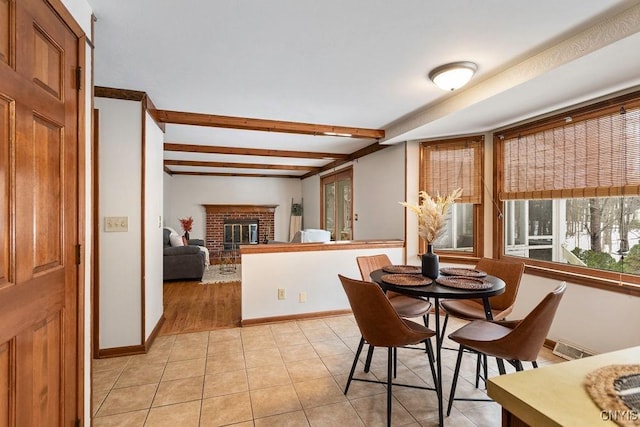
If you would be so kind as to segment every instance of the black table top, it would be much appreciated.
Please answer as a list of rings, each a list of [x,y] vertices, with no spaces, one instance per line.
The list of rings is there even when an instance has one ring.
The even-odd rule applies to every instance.
[[[423,286],[400,286],[387,283],[382,281],[381,277],[389,273],[385,272],[381,269],[373,271],[370,275],[371,279],[377,283],[386,291],[391,291],[407,295],[426,298],[451,299],[468,299],[489,297],[498,295],[503,293],[505,289],[505,281],[494,276],[488,275],[482,279],[494,284],[491,288],[479,290],[473,289],[460,289],[440,285],[434,281],[431,284]]]

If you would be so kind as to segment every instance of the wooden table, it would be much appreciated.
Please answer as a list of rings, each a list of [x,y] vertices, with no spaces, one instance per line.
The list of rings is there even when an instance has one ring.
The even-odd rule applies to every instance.
[[[617,414],[610,414],[606,411],[602,411],[590,397],[583,385],[584,380],[587,374],[601,367],[613,364],[640,364],[640,359],[640,346],[539,368],[491,378],[488,383],[488,395],[503,407],[503,426],[612,426],[617,425],[610,419]],[[616,415],[621,416],[634,417],[633,413]],[[636,413],[636,422],[640,424],[640,414]]]
[[[381,269],[373,271],[370,275],[371,279],[377,283],[386,291],[391,291],[415,297],[432,299],[434,305],[435,315],[436,349],[436,362],[437,382],[436,386],[438,396],[439,424],[441,427],[444,423],[444,417],[442,399],[442,376],[441,355],[442,343],[440,327],[440,316],[439,305],[441,299],[482,299],[484,303],[485,314],[489,320],[493,317],[489,303],[489,297],[502,294],[505,290],[505,282],[499,278],[488,275],[482,279],[493,283],[493,287],[482,290],[476,290],[460,289],[439,285],[435,281],[431,284],[423,286],[399,286],[387,283],[382,280],[382,276],[388,274]]]

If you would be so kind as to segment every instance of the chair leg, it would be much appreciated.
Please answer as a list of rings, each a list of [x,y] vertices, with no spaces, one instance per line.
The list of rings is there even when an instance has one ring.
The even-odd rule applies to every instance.
[[[484,367],[484,376],[485,390],[487,386],[488,372],[488,365],[487,356],[486,354],[482,354]]]
[[[538,366],[537,361],[533,361],[531,362],[533,367],[534,368],[538,368]]]
[[[449,315],[448,313],[445,313],[445,316],[443,324],[441,330],[441,334],[440,338],[441,342],[444,342],[445,333]]]
[[[428,313],[422,316],[425,327],[429,328],[429,320]],[[427,341],[425,341],[425,352],[429,352],[428,351],[426,344]]]
[[[497,363],[499,372],[500,375],[504,375],[506,372],[503,359],[497,358],[496,359]]]
[[[391,422],[392,400],[392,378],[391,380],[393,360],[392,362],[394,352],[394,348],[390,347],[388,349],[388,358],[387,381],[387,426],[391,427]]]
[[[523,366],[521,361],[519,360],[515,360],[514,362],[516,370],[517,371],[523,371]]]
[[[475,387],[479,389],[479,381],[482,377],[486,389],[486,384],[488,376],[487,359],[487,355],[483,353],[477,353],[476,372],[476,380]],[[480,369],[481,365],[483,369],[482,376],[481,378]]]
[[[481,363],[481,354],[479,353],[477,354],[476,365],[476,376],[475,387],[478,388],[479,386],[480,373]]]
[[[396,378],[397,376],[397,348],[394,347],[393,350],[393,377]]]
[[[462,358],[464,351],[464,346],[460,345],[453,377],[451,390],[448,405],[447,412],[447,416],[449,416],[451,411],[452,406],[455,394],[455,391],[461,363]]]
[[[424,341],[426,342],[427,354],[429,360],[432,377],[434,381],[434,385],[437,389],[438,385],[438,381],[434,366],[435,362],[435,358],[432,346],[430,339],[428,339]]]
[[[369,372],[372,358],[375,346],[369,345],[369,347],[365,363],[364,372],[367,373]]]
[[[350,386],[357,364],[360,355],[363,348],[364,344],[365,341],[363,337],[361,337],[355,356],[350,372],[347,383],[344,392],[345,396],[346,395]]]

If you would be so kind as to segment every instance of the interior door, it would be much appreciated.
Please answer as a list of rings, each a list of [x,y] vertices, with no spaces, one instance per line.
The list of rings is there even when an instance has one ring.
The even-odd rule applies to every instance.
[[[0,204],[0,318],[0,426],[72,426],[79,416],[78,399],[78,268],[76,254],[78,239],[78,87],[76,73],[78,61],[78,39],[44,0],[0,0],[0,186],[2,193]]]
[[[331,231],[331,240],[353,240],[352,192],[352,168],[347,169],[336,173],[321,177],[321,228]]]

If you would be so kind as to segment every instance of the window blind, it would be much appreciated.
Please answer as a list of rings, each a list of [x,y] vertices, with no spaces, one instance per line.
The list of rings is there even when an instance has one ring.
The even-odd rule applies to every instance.
[[[422,143],[423,162],[421,163],[423,168],[422,175],[424,180],[422,188],[431,195],[437,195],[446,196],[459,187],[464,191],[457,203],[467,203],[478,204],[482,203],[482,145],[483,137],[474,137],[462,140],[427,142]]]
[[[569,117],[564,124],[549,128],[523,136],[512,137],[504,140],[503,160],[504,168],[503,190],[499,196],[501,200],[518,199],[536,199],[602,197],[640,194],[640,108],[627,109],[621,107],[616,111],[574,122]]]

